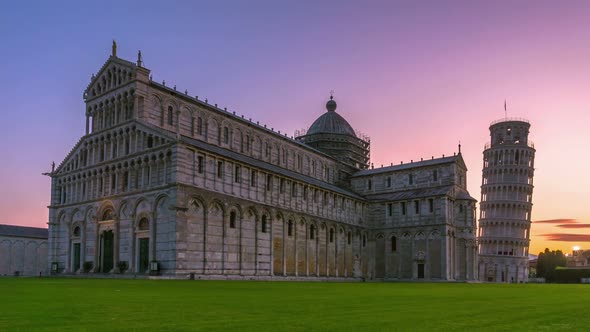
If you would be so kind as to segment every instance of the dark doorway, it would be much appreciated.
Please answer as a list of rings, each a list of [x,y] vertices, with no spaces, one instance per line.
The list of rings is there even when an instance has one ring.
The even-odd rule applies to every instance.
[[[80,268],[80,247],[81,249],[80,243],[75,243],[73,246],[73,272],[75,272],[79,270]]]
[[[114,265],[114,261],[113,257],[114,253],[114,234],[112,230],[102,232],[101,237],[101,245],[102,243],[101,252],[102,256],[101,259],[102,265],[101,272],[105,273],[109,273],[113,269]]]
[[[423,279],[424,277],[424,273],[425,267],[424,269],[424,264],[418,264],[418,277],[419,279]]]
[[[139,241],[139,256],[138,261],[139,269],[138,273],[143,273],[147,271],[148,270],[149,262],[149,238],[140,238]]]

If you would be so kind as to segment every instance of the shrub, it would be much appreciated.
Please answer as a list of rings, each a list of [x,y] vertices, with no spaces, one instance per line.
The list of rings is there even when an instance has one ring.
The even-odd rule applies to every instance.
[[[582,278],[590,278],[590,269],[577,269],[561,268],[557,268],[547,277],[547,281],[553,283],[580,283]]]
[[[93,262],[89,261],[85,261],[87,262],[84,262],[83,267],[83,271],[86,273],[90,272],[92,270],[93,266]]]
[[[126,261],[119,261],[117,264],[118,270],[119,268],[119,273],[124,273],[128,268],[128,262]]]

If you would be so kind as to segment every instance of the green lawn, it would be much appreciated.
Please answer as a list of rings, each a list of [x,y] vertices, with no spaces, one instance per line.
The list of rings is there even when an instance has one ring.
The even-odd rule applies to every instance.
[[[590,302],[590,285],[517,285],[422,283],[341,283],[295,282],[132,280],[44,278],[0,278],[0,331],[13,330],[104,330],[154,330],[165,331],[188,330],[277,330],[392,331],[477,331],[586,331],[590,329],[590,316],[587,309]]]

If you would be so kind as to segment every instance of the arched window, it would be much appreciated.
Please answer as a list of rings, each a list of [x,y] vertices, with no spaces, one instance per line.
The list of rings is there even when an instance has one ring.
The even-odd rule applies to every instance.
[[[114,219],[113,215],[113,211],[112,209],[109,209],[105,210],[102,216],[102,219],[100,220],[112,220]]]
[[[236,226],[236,215],[235,211],[232,211],[230,214],[230,228],[235,228]]]
[[[223,143],[225,144],[229,144],[229,129],[228,127],[224,127],[223,130]]]
[[[293,232],[293,223],[290,219],[288,222],[288,234],[286,235],[291,236],[292,236]]]
[[[392,236],[391,239],[391,252],[396,252],[397,250],[397,240],[395,236]]]
[[[334,229],[330,229],[329,236],[329,242],[332,243],[333,243],[334,239]]]
[[[365,247],[366,247],[366,235],[364,234],[362,238],[362,246]]]
[[[138,230],[142,231],[149,230],[149,222],[147,218],[143,218],[139,221],[138,226]]]
[[[352,232],[349,231],[347,237],[347,243],[350,245],[352,242]]]
[[[169,106],[168,109],[168,125],[173,125],[173,110],[172,106]]]
[[[202,135],[203,131],[203,121],[201,117],[198,117],[197,120],[197,133],[198,135]]]
[[[265,215],[262,216],[261,225],[261,231],[262,233],[266,233],[267,231],[267,216]]]
[[[80,237],[81,231],[79,226],[76,226],[73,231],[73,237]]]
[[[310,232],[309,239],[313,240],[315,237],[315,225],[311,224],[313,225],[310,225]]]

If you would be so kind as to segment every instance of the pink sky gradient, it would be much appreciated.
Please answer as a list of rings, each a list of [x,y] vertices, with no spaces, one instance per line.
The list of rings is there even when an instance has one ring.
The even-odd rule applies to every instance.
[[[50,169],[51,160],[59,164],[84,131],[83,89],[110,54],[111,39],[118,39],[120,57],[135,60],[138,48],[142,50],[145,66],[152,70],[153,78],[213,102],[288,134],[309,126],[323,111],[330,90],[334,89],[339,112],[355,128],[371,136],[371,161],[376,167],[455,153],[459,140],[469,170],[468,185],[471,195],[479,200],[483,146],[489,139],[488,123],[504,116],[503,104],[506,98],[509,116],[528,118],[532,124],[530,137],[537,147],[533,220],[568,219],[582,225],[590,223],[589,131],[590,117],[590,2],[499,1],[491,2],[392,1],[346,2],[225,1],[205,3],[178,3],[173,6],[142,1],[88,4],[69,3],[13,4],[0,6],[0,35],[2,39],[0,92],[4,98],[0,115],[0,151],[2,158],[0,177],[0,223],[46,227],[50,180],[40,174]],[[530,253],[536,254],[546,247],[568,251],[575,245],[590,249],[587,227],[560,227],[563,223],[533,223]]]

